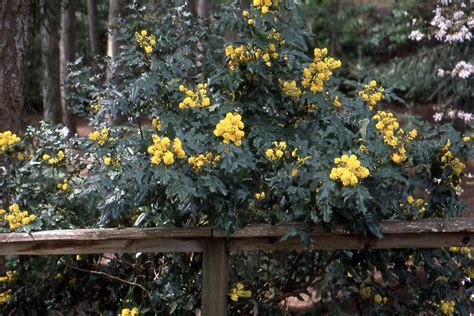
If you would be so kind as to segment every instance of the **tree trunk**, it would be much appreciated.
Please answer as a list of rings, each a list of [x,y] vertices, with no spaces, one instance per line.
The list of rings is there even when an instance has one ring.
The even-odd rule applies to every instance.
[[[43,87],[43,99],[44,119],[51,121],[53,123],[60,123],[62,120],[60,82],[60,68],[59,45],[59,33],[60,21],[59,17],[60,9],[60,4],[59,0],[43,0],[42,7],[43,20],[42,27],[42,61],[44,70]]]
[[[91,55],[93,56],[92,66],[94,70],[97,70],[97,64],[95,60],[96,56],[100,55],[100,46],[98,29],[97,22],[97,4],[95,0],[87,0],[88,28],[89,26],[89,38],[91,51]]]
[[[197,3],[197,16],[203,18],[208,18],[210,14],[212,3],[208,0],[198,0]]]
[[[63,0],[61,11],[61,35],[60,58],[61,82],[61,87],[63,122],[74,134],[76,127],[76,122],[74,114],[69,110],[70,106],[70,101],[67,100],[67,96],[65,84],[68,72],[67,69],[67,64],[71,62],[75,59],[75,15],[76,11],[75,4],[75,0]]]
[[[118,21],[119,17],[123,15],[125,4],[125,0],[109,0],[108,30],[107,49],[107,55],[110,60],[110,62],[107,73],[107,80],[111,79],[115,70],[115,63],[116,57],[119,53],[120,44],[115,35],[116,30],[118,27]]]
[[[0,119],[2,125],[0,132],[4,130],[11,130],[18,133],[21,125],[20,113],[23,105],[23,95],[26,41],[29,6],[30,0],[1,0],[0,5],[0,44]]]

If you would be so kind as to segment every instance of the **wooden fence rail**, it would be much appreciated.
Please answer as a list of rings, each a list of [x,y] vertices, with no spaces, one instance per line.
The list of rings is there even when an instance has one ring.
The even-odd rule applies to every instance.
[[[228,253],[239,251],[277,251],[306,249],[299,237],[282,240],[292,229],[298,229],[299,225],[295,223],[278,225],[252,225],[230,234],[224,231],[206,227],[182,228],[125,228],[52,230],[28,233],[8,233],[0,234],[0,255],[45,255],[111,253],[160,252],[203,252],[202,315],[219,316],[227,314],[228,275],[229,271]],[[474,218],[454,218],[449,220],[435,219],[428,219],[413,221],[383,221],[380,226],[384,237],[380,240],[372,236],[367,237],[344,230],[340,225],[327,232],[322,225],[315,225],[311,230],[311,248],[328,250],[345,249],[389,249],[412,248],[434,248],[454,246],[472,246],[474,238]]]

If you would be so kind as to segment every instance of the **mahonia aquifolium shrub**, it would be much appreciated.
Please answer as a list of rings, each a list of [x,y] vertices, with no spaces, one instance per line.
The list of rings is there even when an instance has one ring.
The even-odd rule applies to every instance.
[[[348,229],[382,238],[377,222],[384,219],[418,220],[424,218],[448,218],[460,215],[465,207],[460,195],[466,159],[473,153],[469,127],[461,133],[449,125],[433,126],[416,118],[403,123],[382,105],[394,95],[375,81],[343,83],[336,75],[342,63],[322,47],[308,53],[305,41],[304,20],[297,7],[288,2],[256,1],[243,13],[234,6],[218,8],[212,21],[195,20],[182,5],[162,4],[152,16],[141,5],[133,6],[117,35],[124,45],[105,83],[77,62],[67,85],[76,112],[87,117],[93,129],[86,138],[68,134],[67,129],[42,122],[20,137],[8,132],[1,133],[1,193],[10,201],[0,214],[2,232],[79,227],[212,226],[232,231],[251,223],[302,222],[301,228],[290,233],[309,244],[309,225],[322,222],[329,231],[336,222]],[[278,254],[233,254],[229,298],[230,313],[248,315],[255,306],[263,313],[282,314],[279,304],[285,294],[315,286],[325,298],[316,306],[322,312],[344,309],[372,314],[411,314],[421,311],[450,315],[468,313],[470,250],[464,246],[446,249],[416,250],[365,250],[286,252]],[[9,265],[20,276],[1,289],[2,308],[7,312],[20,305],[40,310],[74,310],[76,302],[87,301],[92,309],[123,314],[183,313],[199,307],[201,256],[184,254],[136,254],[101,258],[97,256],[9,259]],[[98,270],[130,280],[146,289],[75,270]],[[235,42],[226,42],[224,35],[231,31],[237,36]],[[60,294],[51,290],[57,287],[64,289]]]

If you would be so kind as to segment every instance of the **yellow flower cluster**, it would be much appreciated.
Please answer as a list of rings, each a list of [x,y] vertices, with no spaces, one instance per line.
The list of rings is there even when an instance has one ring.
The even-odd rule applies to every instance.
[[[263,190],[262,192],[256,193],[255,192],[255,196],[256,200],[261,200],[265,198],[266,196],[265,192]]]
[[[219,154],[214,156],[211,152],[206,152],[196,156],[192,156],[188,158],[188,163],[194,168],[192,169],[196,172],[200,172],[199,171],[204,164],[208,164],[215,163],[219,162],[221,158]]]
[[[228,59],[229,68],[231,71],[235,71],[242,64],[256,60],[261,59],[265,62],[266,66],[271,67],[271,60],[276,60],[279,58],[279,54],[276,51],[276,43],[271,43],[263,50],[259,48],[251,48],[241,45],[237,47],[233,47],[232,45],[228,45],[225,50],[225,54]]]
[[[152,126],[158,131],[160,131],[162,127],[161,122],[159,118],[160,117],[157,117],[152,119]]]
[[[48,164],[53,165],[57,165],[57,164],[65,159],[65,155],[64,151],[61,150],[60,149],[55,157],[54,154],[52,158],[52,156],[48,154],[44,154],[42,157],[45,162],[46,160]]]
[[[365,85],[364,84],[363,90],[359,91],[358,93],[360,97],[361,97],[363,101],[367,102],[368,106],[371,111],[376,105],[376,104],[384,98],[383,94],[384,90],[381,86],[377,88],[377,83],[375,80],[371,80],[369,84]]]
[[[247,18],[247,24],[249,25],[253,25],[254,23],[254,19],[251,18],[249,12],[246,10],[245,9],[242,13],[243,17]]]
[[[57,186],[58,189],[60,190],[67,191],[69,188],[69,183],[67,179],[64,179],[62,183],[58,183]]]
[[[235,114],[231,113],[227,113],[225,118],[220,121],[216,126],[214,131],[214,135],[218,137],[223,137],[223,143],[228,144],[232,142],[237,146],[241,146],[241,139],[245,136],[245,132],[243,131],[244,127],[245,127],[240,114],[236,113]]]
[[[284,151],[286,148],[287,147],[286,142],[282,141],[279,142],[275,141],[273,143],[273,148],[270,148],[266,149],[265,154],[265,156],[269,159],[274,161],[279,159],[283,157]]]
[[[297,153],[298,149],[296,148],[292,151],[291,156],[296,159],[298,164],[301,165],[302,165],[306,162],[305,161],[311,158],[311,156],[301,157],[299,157]]]
[[[254,60],[255,59],[255,55],[243,45],[234,48],[232,45],[228,45],[225,49],[225,54],[228,59],[228,63],[230,71],[235,71],[240,65]]]
[[[240,299],[238,298],[250,298],[252,294],[250,290],[245,290],[245,286],[241,283],[240,282],[236,284],[235,287],[230,290],[230,297],[232,301],[236,302]]]
[[[342,104],[340,101],[338,96],[336,96],[332,102],[334,106],[339,108],[340,106],[341,108]]]
[[[119,316],[138,316],[139,314],[139,309],[136,307],[131,308],[133,309],[126,308],[122,309],[122,310]]]
[[[439,305],[437,305],[437,306],[443,314],[448,315],[453,315],[455,311],[455,301],[446,300],[441,300]]]
[[[372,295],[372,289],[370,287],[366,286],[361,286],[359,290],[359,292],[362,298],[363,299],[365,300],[370,298]]]
[[[207,86],[209,85],[203,83],[199,83],[196,91],[189,89],[182,85],[179,86],[179,91],[185,94],[186,96],[183,101],[179,103],[179,108],[184,109],[189,107],[194,108],[202,108],[210,106],[210,99],[207,95]]]
[[[6,151],[8,147],[20,142],[21,139],[15,134],[10,131],[6,131],[2,133],[0,133],[0,154]]]
[[[383,297],[379,294],[375,294],[377,295],[374,295],[374,302],[377,304],[387,304],[388,300],[388,298],[387,297]]]
[[[105,166],[109,166],[111,165],[115,167],[119,166],[121,161],[119,156],[115,156],[117,157],[115,159],[108,155],[104,157],[103,156],[103,161]]]
[[[13,279],[16,273],[16,271],[12,270],[8,271],[6,271],[6,275],[4,276],[0,276],[0,283],[2,283],[11,282]]]
[[[148,35],[148,33],[145,29],[140,32],[141,33],[135,32],[135,37],[138,43],[143,50],[147,53],[151,53],[156,43],[156,37],[153,35]]]
[[[338,166],[331,169],[330,176],[331,180],[340,180],[343,186],[355,186],[359,181],[359,179],[363,179],[369,176],[369,170],[365,167],[361,166],[361,164],[356,155],[344,155],[339,158],[335,158],[334,163]]]
[[[107,142],[108,138],[108,132],[107,128],[104,128],[100,131],[96,130],[90,133],[88,137],[92,142],[95,142],[102,146]]]
[[[0,292],[0,304],[4,304],[8,302],[11,298],[12,294],[12,291],[13,290],[9,289],[8,290],[4,292]]]
[[[329,80],[333,74],[333,70],[341,67],[341,61],[330,57],[326,57],[328,52],[327,48],[320,49],[315,47],[314,52],[314,58],[313,62],[309,64],[308,68],[304,68],[303,71],[302,85],[304,88],[308,88],[314,93],[323,91],[323,86],[325,81]]]
[[[301,89],[298,88],[295,80],[289,81],[284,81],[280,80],[280,82],[282,85],[282,89],[285,94],[293,98],[297,98],[301,96],[302,92]]]
[[[421,199],[416,199],[411,195],[407,197],[407,202],[410,206],[411,205],[415,206],[419,208],[419,213],[422,215],[425,211],[426,210],[424,206],[427,203],[424,203],[424,200],[420,198]]]
[[[405,144],[406,143],[415,139],[417,135],[417,131],[414,129],[405,136],[404,130],[400,128],[396,118],[390,112],[378,111],[373,117],[373,119],[378,121],[375,127],[382,132],[384,136],[384,142],[388,145],[394,149],[394,151],[391,156],[391,160],[396,163],[399,164],[407,159],[406,153]]]
[[[452,169],[452,173],[448,178],[452,183],[453,188],[458,192],[462,192],[461,182],[462,182],[461,174],[465,167],[465,164],[460,161],[458,157],[453,157],[452,153],[450,150],[451,144],[451,140],[448,140],[443,149],[441,153],[441,158],[440,158],[442,165],[443,170],[448,166]]]
[[[264,14],[268,13],[270,8],[272,4],[272,0],[253,0],[253,6],[262,12],[262,14]]]
[[[456,253],[461,253],[467,255],[467,256],[470,260],[472,258],[471,251],[469,247],[449,247],[449,252]]]
[[[3,218],[0,217],[0,222],[3,222],[4,220],[8,221],[9,226],[10,230],[15,230],[23,226],[27,225],[31,222],[37,218],[33,214],[29,215],[27,211],[21,211],[18,204],[13,204],[8,207],[9,213],[7,213],[4,209],[0,209],[0,216],[3,216]]]
[[[97,113],[101,108],[102,107],[101,104],[97,103],[94,103],[90,105],[90,107],[93,111],[93,112]]]
[[[170,165],[174,163],[175,159],[175,154],[178,159],[184,159],[186,155],[182,148],[182,144],[179,138],[174,138],[173,142],[167,137],[162,138],[157,135],[152,135],[153,145],[149,146],[147,152],[152,155],[151,159],[151,163],[157,165],[162,162],[166,165]]]

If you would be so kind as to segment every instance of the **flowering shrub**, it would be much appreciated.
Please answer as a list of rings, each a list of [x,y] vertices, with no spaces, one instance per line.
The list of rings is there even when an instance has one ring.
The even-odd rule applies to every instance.
[[[474,61],[472,58],[472,41],[474,26],[474,8],[471,1],[439,1],[429,21],[413,19],[413,28],[419,27],[409,34],[409,38],[413,41],[419,42],[425,40],[435,42],[448,54],[439,54],[436,62],[430,72],[433,77],[437,77],[439,81],[438,86],[439,96],[443,98],[443,104],[452,96],[454,105],[461,107],[466,103],[472,102],[473,98],[472,92],[470,88],[473,83],[471,76],[474,74]]]
[[[302,18],[291,4],[256,0],[241,19],[235,6],[224,7],[210,25],[197,24],[183,9],[172,4],[162,6],[154,18],[142,19],[142,7],[127,15],[134,22],[121,31],[125,44],[114,68],[118,72],[105,84],[87,80],[90,69],[78,69],[70,78],[70,97],[77,111],[87,116],[94,129],[87,137],[69,135],[66,129],[44,123],[38,128],[29,128],[21,140],[8,145],[1,155],[5,163],[0,192],[37,218],[16,230],[85,227],[214,226],[231,232],[250,223],[301,222],[301,227],[286,237],[298,236],[309,245],[311,224],[321,223],[329,229],[338,223],[350,230],[382,238],[378,222],[385,219],[447,218],[460,215],[466,207],[460,198],[463,163],[472,153],[471,141],[450,125],[436,126],[415,120],[400,124],[392,113],[381,110],[383,100],[390,100],[395,96],[374,82],[352,83],[354,89],[346,93],[340,92],[337,71],[342,62],[329,56],[326,48],[317,48],[307,57]],[[276,313],[279,302],[292,293],[301,293],[316,285],[326,298],[317,307],[324,311],[349,301],[372,314],[410,314],[421,310],[436,313],[467,313],[470,282],[459,283],[468,275],[469,255],[464,252],[452,252],[447,249],[407,250],[314,251],[273,254],[232,254],[230,305],[232,313],[248,314],[255,307],[263,312]],[[5,310],[21,303],[42,310],[71,308],[80,298],[92,302],[105,311],[132,315],[134,305],[140,313],[182,313],[199,307],[200,273],[200,256],[185,254],[114,255],[106,264],[96,256],[40,259],[10,260],[19,275],[28,275],[29,279],[18,279]],[[230,29],[239,35],[234,43],[225,43],[224,34]],[[62,286],[67,295],[61,296],[51,290],[50,283]],[[109,124],[119,115],[127,117],[127,125]],[[28,281],[36,286],[38,295],[28,293]],[[95,274],[86,271],[102,269],[99,285]],[[396,291],[407,289],[407,298],[401,298]],[[419,280],[418,270],[426,271],[426,279]],[[122,276],[118,279],[106,279],[109,274]],[[140,40],[134,38],[134,31],[140,32]],[[157,41],[147,43],[150,36]]]

